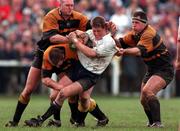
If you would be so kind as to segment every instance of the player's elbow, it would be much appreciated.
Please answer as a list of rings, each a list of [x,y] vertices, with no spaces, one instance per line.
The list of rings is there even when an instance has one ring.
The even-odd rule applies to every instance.
[[[49,77],[46,77],[42,78],[42,83],[47,86],[48,86],[48,82],[50,78]]]
[[[87,54],[87,56],[92,58],[97,57],[97,53],[94,51],[90,51],[92,52],[87,52],[86,56]]]
[[[49,39],[51,43],[56,43],[57,41],[57,36],[55,34],[53,37],[52,35]]]

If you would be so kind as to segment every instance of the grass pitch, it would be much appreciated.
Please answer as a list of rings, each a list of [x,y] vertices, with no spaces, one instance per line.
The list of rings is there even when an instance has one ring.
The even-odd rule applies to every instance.
[[[18,127],[10,128],[4,127],[5,123],[12,119],[15,109],[17,102],[17,96],[14,97],[0,96],[0,131],[55,131],[59,130],[64,131],[155,131],[176,131],[180,131],[180,127],[178,127],[180,123],[180,99],[171,99],[167,100],[163,99],[160,99],[161,107],[161,113],[162,121],[165,126],[164,128],[160,129],[146,128],[146,122],[147,120],[145,115],[141,106],[138,98],[124,98],[120,97],[102,96],[94,97],[98,104],[101,109],[106,113],[110,120],[108,125],[105,127],[95,127],[96,121],[89,113],[86,119],[86,127],[80,128],[73,127],[69,122],[70,112],[67,102],[65,102],[61,112],[61,116],[62,126],[59,128],[52,128],[46,127],[47,122],[44,123],[42,127],[35,128],[25,127],[23,122],[27,119],[40,115],[46,111],[49,105],[48,96],[32,96],[32,98],[22,117]]]

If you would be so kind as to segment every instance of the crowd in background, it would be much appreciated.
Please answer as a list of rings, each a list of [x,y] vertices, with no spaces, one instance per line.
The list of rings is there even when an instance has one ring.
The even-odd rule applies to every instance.
[[[41,35],[41,23],[44,15],[54,7],[58,7],[60,3],[56,0],[0,0],[0,60],[17,60],[23,63],[28,64],[32,63],[33,56],[33,52],[36,47],[36,42],[40,39]],[[83,13],[89,17],[90,19],[98,15],[104,16],[106,20],[112,21],[117,25],[118,29],[117,35],[121,36],[129,30],[131,26],[131,15],[133,11],[138,10],[143,10],[147,12],[149,23],[157,29],[160,34],[163,38],[165,43],[169,49],[172,56],[172,62],[173,64],[176,56],[176,42],[178,26],[178,18],[180,15],[180,0],[75,0],[75,10]],[[126,84],[123,85],[125,89],[133,85],[127,85],[131,84],[139,86],[138,81],[138,77],[140,80],[143,73],[144,66],[138,58],[127,57],[123,57],[120,63],[123,79],[120,80]],[[9,69],[5,70],[2,66],[0,69],[0,92],[5,91],[6,83],[7,85],[10,76],[9,73]],[[23,69],[23,70],[26,79],[28,68]],[[20,78],[17,80],[22,81]],[[128,65],[134,65],[130,67]]]

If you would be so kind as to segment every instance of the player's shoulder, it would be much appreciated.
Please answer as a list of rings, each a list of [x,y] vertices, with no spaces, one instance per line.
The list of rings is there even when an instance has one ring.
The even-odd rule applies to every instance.
[[[102,43],[103,41],[103,44],[114,46],[115,44],[115,42],[113,38],[112,38],[110,33],[109,33],[103,37],[102,41],[103,39]]]
[[[108,34],[106,34],[103,38],[104,40],[109,41],[114,41],[114,40],[109,32]]]
[[[87,16],[82,13],[81,13],[77,11],[75,11],[74,9],[72,13],[74,18],[80,18],[78,19],[83,18],[84,18],[88,19]]]
[[[148,25],[148,26],[142,35],[143,37],[147,37],[151,38],[152,37],[153,38],[156,34],[157,32],[152,26]]]
[[[51,10],[44,16],[47,17],[52,17],[58,15],[59,15],[59,8],[55,8]]]

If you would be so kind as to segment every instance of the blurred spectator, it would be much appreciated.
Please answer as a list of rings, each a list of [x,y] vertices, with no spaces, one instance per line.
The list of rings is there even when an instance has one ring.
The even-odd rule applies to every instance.
[[[102,16],[107,20],[111,19],[110,18],[109,14],[107,13],[109,12],[106,12],[104,1],[99,1],[96,6],[96,11],[95,9],[92,13],[92,17],[90,18],[93,18],[97,16]]]
[[[90,11],[88,11],[90,7],[90,4],[88,0],[80,0],[75,7],[75,11],[76,9],[77,11],[82,13],[88,17],[89,19],[93,16],[92,15]]]
[[[8,0],[0,0],[0,13],[1,11],[0,16],[0,22],[7,19],[9,16],[11,10],[10,1]]]
[[[115,13],[110,17],[110,21],[114,22],[117,26],[118,31],[117,34],[117,35],[122,36],[127,30],[128,29],[130,28],[131,22],[127,15],[126,14],[126,10],[123,6],[123,5],[116,3],[114,7],[115,9]]]

